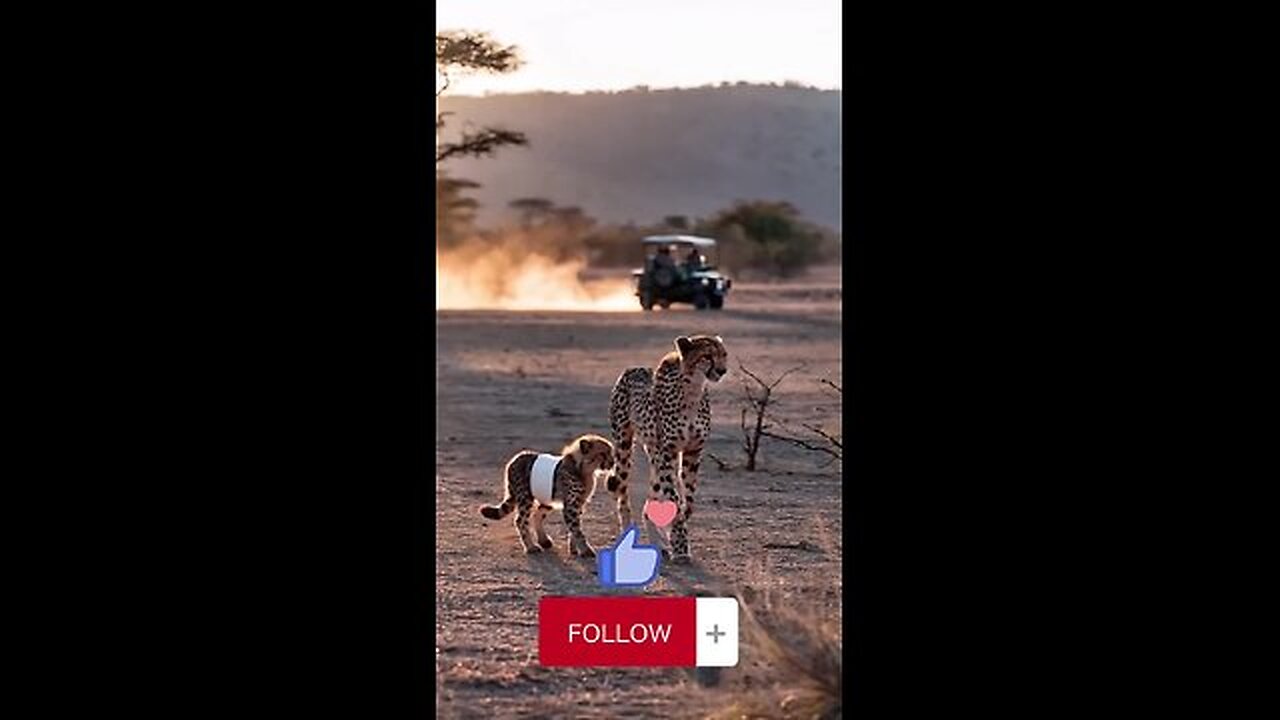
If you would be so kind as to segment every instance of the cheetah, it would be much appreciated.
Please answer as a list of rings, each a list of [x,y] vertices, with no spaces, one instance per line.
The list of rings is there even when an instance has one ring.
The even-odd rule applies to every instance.
[[[562,508],[569,535],[569,550],[572,555],[594,557],[596,553],[581,529],[581,516],[595,489],[597,472],[610,473],[614,467],[614,454],[612,442],[598,435],[586,433],[567,444],[557,457],[524,449],[509,460],[504,471],[505,496],[501,504],[480,506],[479,512],[487,519],[499,520],[518,508],[514,523],[521,543],[527,554],[537,553],[554,546],[544,527],[546,515],[553,509]]]
[[[667,500],[677,503],[677,513],[670,526],[671,562],[686,563],[690,560],[687,522],[693,510],[701,454],[709,434],[711,418],[709,398],[704,386],[706,379],[717,383],[726,373],[727,352],[720,336],[680,336],[675,341],[676,350],[667,354],[653,371],[638,367],[625,370],[613,385],[610,402],[610,422],[616,451],[616,466],[605,487],[615,495],[620,531],[631,524],[631,510],[627,485],[632,466],[633,439],[638,431],[641,445],[650,461],[649,500]],[[683,498],[677,494],[675,465],[679,461]]]

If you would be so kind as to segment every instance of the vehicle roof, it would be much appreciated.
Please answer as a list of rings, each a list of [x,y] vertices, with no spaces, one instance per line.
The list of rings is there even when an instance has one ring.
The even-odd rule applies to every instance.
[[[717,244],[714,239],[696,236],[686,235],[656,235],[643,238],[642,243],[646,245],[687,244],[702,248],[713,247]]]

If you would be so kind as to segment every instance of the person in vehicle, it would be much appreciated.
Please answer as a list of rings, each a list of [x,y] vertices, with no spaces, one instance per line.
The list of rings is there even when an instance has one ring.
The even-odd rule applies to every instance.
[[[663,245],[658,248],[657,253],[654,258],[654,269],[665,267],[677,270],[675,261],[671,254],[670,246]]]
[[[705,260],[696,247],[691,248],[685,263],[686,274],[690,275],[695,271],[703,268]]]

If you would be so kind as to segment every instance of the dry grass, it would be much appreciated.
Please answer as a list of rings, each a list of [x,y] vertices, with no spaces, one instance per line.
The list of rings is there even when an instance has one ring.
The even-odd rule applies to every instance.
[[[732,705],[710,716],[712,720],[742,720],[764,718],[827,720],[842,717],[842,639],[839,621],[815,608],[798,606],[775,590],[761,593],[739,593],[738,598],[743,615],[742,650],[740,657],[752,659],[744,671],[742,691]]]

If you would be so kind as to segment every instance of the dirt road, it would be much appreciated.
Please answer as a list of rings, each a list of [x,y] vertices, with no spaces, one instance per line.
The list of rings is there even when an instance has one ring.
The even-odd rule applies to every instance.
[[[607,409],[611,385],[625,367],[655,365],[679,334],[721,334],[730,354],[730,374],[712,386],[713,435],[707,449],[730,467],[704,458],[696,513],[689,524],[694,565],[662,568],[662,577],[642,592],[660,595],[717,594],[772,590],[816,604],[838,617],[841,587],[841,466],[820,454],[766,439],[756,473],[741,470],[742,364],[766,380],[802,364],[776,391],[778,415],[789,424],[810,423],[840,433],[840,396],[819,382],[823,378],[842,385],[840,288],[791,284],[777,288],[743,286],[719,313],[680,308],[650,313],[442,312],[437,314],[437,708],[442,718],[673,718],[700,717],[728,705],[749,679],[755,659],[745,647],[738,667],[715,675],[675,669],[543,669],[537,659],[537,600],[541,595],[604,594],[595,579],[595,561],[567,556],[560,513],[551,514],[547,529],[557,544],[552,554],[525,556],[509,520],[487,521],[478,514],[477,505],[500,500],[502,467],[522,447],[554,452],[575,435],[590,431],[608,436]],[[617,538],[616,520],[608,493],[601,487],[587,510],[583,529],[598,548]],[[638,512],[644,500],[644,482],[632,482],[632,503]],[[635,476],[646,477],[647,463],[638,451]]]

